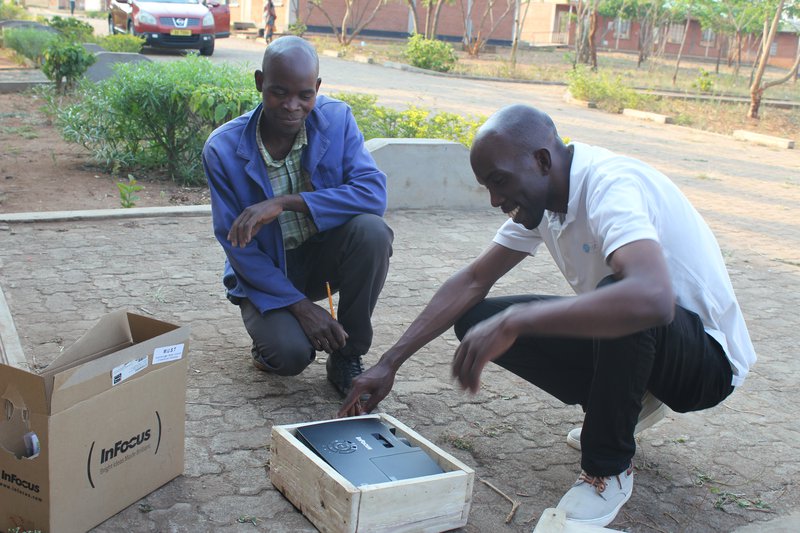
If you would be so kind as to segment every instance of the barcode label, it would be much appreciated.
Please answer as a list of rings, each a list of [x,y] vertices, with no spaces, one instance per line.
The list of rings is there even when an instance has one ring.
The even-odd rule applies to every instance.
[[[148,366],[148,356],[145,356],[132,360],[117,367],[112,370],[112,386],[115,386],[136,374],[144,369]]]

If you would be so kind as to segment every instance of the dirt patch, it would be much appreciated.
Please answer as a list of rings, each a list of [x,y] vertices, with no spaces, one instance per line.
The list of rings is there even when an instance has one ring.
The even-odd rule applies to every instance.
[[[0,212],[8,213],[17,212],[121,208],[118,180],[93,164],[90,153],[80,145],[64,142],[58,130],[41,110],[41,102],[28,93],[0,94],[0,207]],[[137,181],[145,188],[137,193],[136,207],[204,204],[209,202],[208,190],[203,187],[184,187],[170,181],[151,181],[145,176],[136,175]]]

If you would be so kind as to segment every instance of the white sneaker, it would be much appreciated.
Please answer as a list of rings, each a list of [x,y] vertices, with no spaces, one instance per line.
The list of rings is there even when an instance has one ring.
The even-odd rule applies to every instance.
[[[648,428],[664,418],[668,410],[667,406],[657,399],[648,391],[642,399],[642,407],[634,433],[635,435]],[[580,439],[581,435],[581,427],[577,427],[569,431],[567,437],[567,444],[571,447],[580,451],[581,449]]]
[[[565,512],[568,521],[584,525],[605,526],[612,522],[622,507],[629,499],[632,493],[633,483],[633,464],[627,469],[616,476],[604,477],[596,477],[583,472],[573,486],[562,498],[556,508]]]

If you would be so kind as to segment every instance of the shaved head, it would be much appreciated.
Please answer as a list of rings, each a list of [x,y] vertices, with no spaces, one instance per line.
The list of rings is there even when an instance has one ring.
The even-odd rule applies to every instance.
[[[302,62],[313,70],[317,77],[319,72],[319,60],[315,49],[308,41],[296,36],[284,36],[272,42],[265,51],[262,62],[262,71],[267,72],[277,62]]]
[[[523,151],[532,152],[540,148],[552,148],[555,141],[561,142],[555,125],[550,117],[545,113],[527,105],[516,104],[502,108],[492,115],[481,127],[476,135],[474,144],[478,145],[491,139],[495,142],[499,141],[508,146],[512,146]]]

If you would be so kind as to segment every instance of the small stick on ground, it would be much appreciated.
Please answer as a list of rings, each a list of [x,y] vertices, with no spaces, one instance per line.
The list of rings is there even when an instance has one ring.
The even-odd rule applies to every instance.
[[[478,479],[483,483],[500,495],[512,504],[512,507],[510,512],[506,518],[505,523],[507,524],[511,522],[517,510],[520,505],[520,502],[511,498],[498,488],[491,483],[483,479]]]
[[[738,413],[745,414],[749,414],[759,416],[763,418],[765,415],[761,413],[740,409],[738,409],[724,403],[722,405],[727,408]]]
[[[242,405],[231,404],[221,403],[207,402],[203,402],[187,401],[186,404],[196,405],[200,405],[214,407],[226,407],[235,408],[242,407]]]

